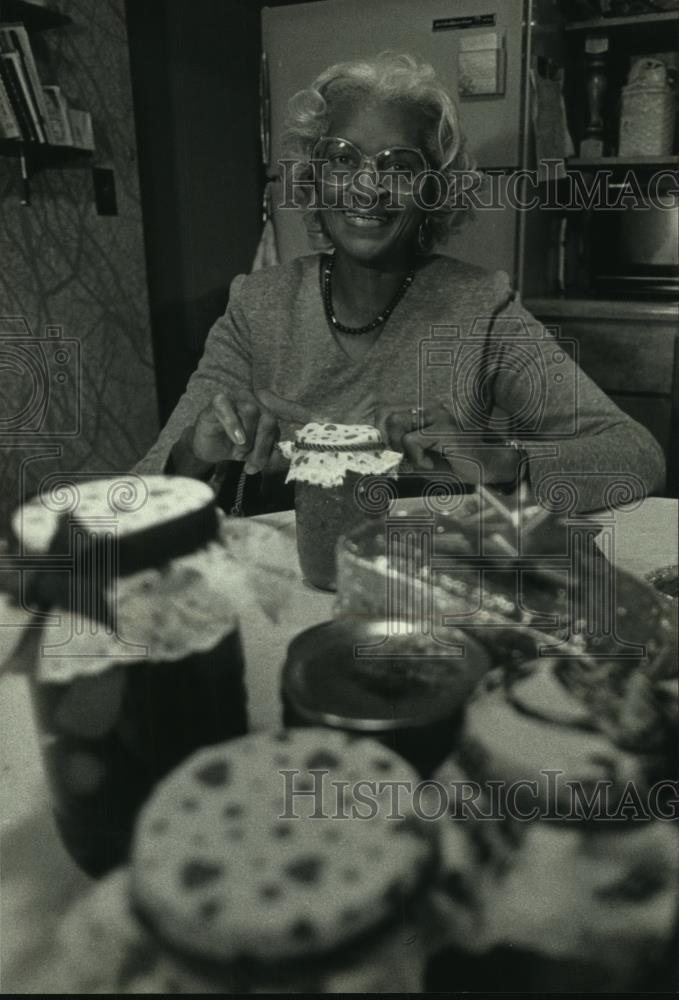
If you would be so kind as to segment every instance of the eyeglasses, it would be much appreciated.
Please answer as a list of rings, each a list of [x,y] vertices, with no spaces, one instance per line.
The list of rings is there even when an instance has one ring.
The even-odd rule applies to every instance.
[[[378,184],[383,185],[386,181],[401,176],[406,184],[412,184],[417,176],[429,168],[426,158],[420,149],[396,146],[385,149],[369,157],[357,146],[348,140],[338,137],[321,137],[314,146],[312,160],[321,161],[320,178],[323,184],[335,187],[345,187],[351,184],[359,171],[365,171],[367,166],[377,178]]]

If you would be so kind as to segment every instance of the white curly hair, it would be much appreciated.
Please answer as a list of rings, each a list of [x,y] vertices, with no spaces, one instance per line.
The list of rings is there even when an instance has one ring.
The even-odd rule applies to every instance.
[[[469,209],[455,203],[460,173],[476,174],[475,165],[466,151],[457,105],[438,78],[432,66],[408,54],[385,51],[370,59],[332,65],[317,77],[309,88],[297,93],[289,100],[282,145],[282,158],[292,162],[294,181],[309,181],[314,175],[311,159],[316,141],[328,131],[333,103],[346,97],[364,100],[374,99],[415,106],[422,115],[422,147],[431,167],[442,175],[448,196],[444,204],[428,210],[431,228],[431,247],[444,241],[450,229],[459,227]],[[312,197],[304,185],[300,185],[305,223],[312,249],[329,250],[332,244],[323,227],[319,209],[307,207]]]

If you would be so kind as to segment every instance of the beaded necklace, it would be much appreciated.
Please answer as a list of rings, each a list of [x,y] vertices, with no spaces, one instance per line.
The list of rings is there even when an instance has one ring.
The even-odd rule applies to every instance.
[[[329,321],[335,329],[344,334],[357,335],[367,334],[386,322],[396,306],[414,280],[415,269],[409,271],[390,303],[380,312],[376,318],[366,325],[359,327],[349,327],[340,323],[336,317],[332,305],[332,295],[331,280],[334,258],[330,256],[324,267],[323,278],[323,298],[326,315]]]

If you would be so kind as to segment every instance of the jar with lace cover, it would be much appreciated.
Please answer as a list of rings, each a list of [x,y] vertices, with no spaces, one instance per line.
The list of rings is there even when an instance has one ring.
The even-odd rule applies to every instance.
[[[290,463],[287,481],[294,481],[298,555],[303,575],[308,583],[321,589],[334,591],[336,587],[336,550],[338,539],[368,518],[383,518],[389,510],[389,501],[397,496],[393,480],[402,455],[386,448],[377,429],[369,425],[353,425],[309,423],[296,433],[295,440],[280,443],[279,447]]]
[[[27,633],[32,698],[56,822],[66,849],[87,873],[99,876],[125,859],[136,813],[157,781],[197,748],[246,733],[248,727],[243,659],[237,617],[232,600],[233,582],[224,525],[217,512],[211,488],[202,483],[179,477],[127,477],[58,483],[21,507],[12,518],[20,556],[40,557],[41,567],[28,579],[27,596],[35,617]]]

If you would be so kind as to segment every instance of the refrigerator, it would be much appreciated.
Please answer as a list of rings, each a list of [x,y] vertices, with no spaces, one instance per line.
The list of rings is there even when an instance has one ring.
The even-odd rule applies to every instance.
[[[522,290],[526,214],[511,207],[508,186],[516,184],[515,173],[528,165],[530,153],[530,89],[527,73],[545,34],[536,30],[542,8],[555,8],[555,0],[422,0],[322,0],[315,2],[262,9],[263,46],[260,85],[261,132],[264,167],[271,182],[268,212],[273,221],[280,261],[311,252],[300,212],[280,208],[282,196],[278,164],[287,101],[293,94],[309,86],[316,76],[332,63],[368,57],[387,49],[409,53],[430,63],[458,102],[468,147],[480,169],[487,174],[493,191],[483,195],[484,202],[496,205],[477,211],[473,220],[464,224],[438,251],[493,269],[507,270],[516,288]]]

